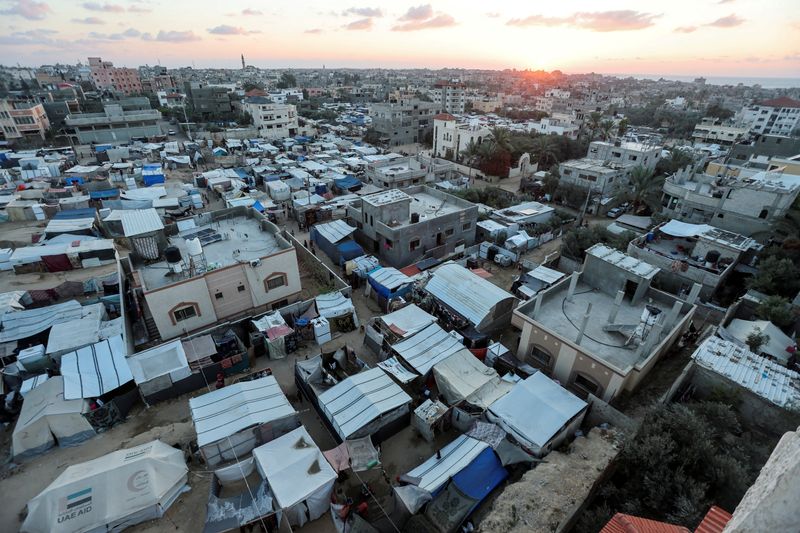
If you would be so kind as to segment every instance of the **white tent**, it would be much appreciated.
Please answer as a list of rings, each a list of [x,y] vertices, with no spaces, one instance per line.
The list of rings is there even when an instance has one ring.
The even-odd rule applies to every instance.
[[[486,366],[480,361],[468,350],[464,348],[434,366],[433,371],[437,386],[439,391],[450,405],[466,400],[470,404],[485,409],[506,394],[513,388],[512,384],[502,380],[494,369]]]
[[[64,380],[60,375],[49,379],[29,391],[25,396],[20,414],[12,436],[12,454],[15,460],[21,457],[28,457],[42,453],[57,444],[63,447],[76,446],[95,435],[95,430],[83,415],[88,410],[88,403],[84,400],[64,400]]]
[[[484,450],[490,447],[484,442],[465,435],[461,435],[441,449],[439,456],[434,455],[402,477],[407,478],[414,478],[418,487],[432,493],[443,487],[448,480],[467,466]]]
[[[401,341],[393,346],[393,350],[399,354],[403,360],[421,375],[426,375],[434,365],[444,360],[465,347],[463,343],[434,323],[429,325],[414,335]]]
[[[781,364],[786,366],[790,357],[789,348],[796,346],[795,341],[784,333],[770,321],[762,320],[751,321],[739,319],[733,319],[728,326],[720,330],[721,336],[726,340],[735,340],[741,345],[746,345],[747,337],[757,329],[763,334],[767,335],[769,339],[764,345],[759,348],[759,353],[765,353],[776,359]]]
[[[373,368],[347,378],[319,395],[319,405],[342,440],[361,437],[373,434],[385,425],[400,418],[409,412],[410,397],[380,368]]]
[[[189,400],[189,403],[197,435],[197,442],[207,462],[211,465],[238,457],[242,458],[256,447],[258,441],[257,428],[262,425],[283,426],[293,429],[299,425],[297,414],[282,391],[273,375],[254,380],[236,383]]]
[[[97,397],[112,391],[133,380],[131,372],[126,359],[126,346],[120,334],[110,338],[80,349],[62,356],[60,369],[64,380],[64,398],[68,400]]]
[[[435,317],[424,311],[414,304],[411,304],[398,310],[380,317],[380,320],[393,332],[397,335],[402,338],[408,337],[423,329],[436,321]]]
[[[353,304],[351,299],[346,297],[339,291],[320,295],[315,298],[317,310],[320,316],[327,318],[337,318],[351,315],[356,326],[359,326],[358,318]]]
[[[257,468],[261,476],[268,482],[279,508],[287,514],[290,525],[299,527],[326,514],[330,507],[331,496],[337,475],[311,438],[306,429],[301,427],[257,448],[253,452]]]
[[[587,409],[588,404],[540,372],[537,372],[525,380],[517,383],[510,392],[492,404],[486,413],[489,421],[494,422],[511,435],[523,446],[536,456],[544,456],[579,426]]]
[[[183,456],[183,452],[160,441],[156,440],[133,448],[119,450],[87,462],[70,466],[39,494],[28,503],[28,513],[20,531],[27,533],[61,533],[107,531],[120,531],[135,524],[161,517],[182,492],[187,483],[188,471]]]
[[[183,344],[180,340],[175,340],[138,353],[126,359],[134,379],[142,393],[147,396],[170,387],[175,383],[190,376],[192,372],[188,364]]]

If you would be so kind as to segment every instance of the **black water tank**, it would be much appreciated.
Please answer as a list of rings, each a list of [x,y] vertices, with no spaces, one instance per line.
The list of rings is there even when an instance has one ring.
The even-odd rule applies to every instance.
[[[490,246],[487,251],[487,260],[492,261],[499,251],[497,247],[493,246]]]
[[[708,251],[705,257],[705,262],[714,264],[718,262],[720,258],[721,255],[719,251],[713,250],[709,250],[711,251]]]
[[[172,264],[181,262],[182,258],[180,250],[175,246],[168,246],[164,251],[165,257],[168,263]]]
[[[415,213],[411,213],[411,218],[410,216],[411,222],[412,224],[420,222],[419,221],[419,213],[413,212]]]

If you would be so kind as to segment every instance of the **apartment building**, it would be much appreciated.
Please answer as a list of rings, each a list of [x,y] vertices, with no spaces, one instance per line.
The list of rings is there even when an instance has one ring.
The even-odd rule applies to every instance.
[[[661,156],[662,147],[658,145],[648,144],[644,143],[616,140],[614,141],[594,141],[590,143],[587,155],[588,158],[597,159],[608,162],[624,165],[629,165],[642,166],[650,170],[654,170]]]
[[[572,114],[567,114],[555,113],[550,116],[542,118],[537,122],[528,122],[527,124],[529,131],[544,135],[558,135],[567,137],[571,139],[577,139],[580,129],[580,125]]]
[[[427,257],[440,258],[474,243],[478,211],[475,204],[426,186],[415,186],[404,190],[394,189],[367,195],[351,203],[347,209],[348,218],[356,228],[356,238],[366,251],[377,256],[390,266],[401,268]]]
[[[763,101],[755,105],[743,108],[737,115],[737,121],[754,133],[761,134],[784,135],[791,135],[800,129],[800,101],[785,96],[774,99]]]
[[[50,123],[43,104],[25,101],[2,99],[0,103],[0,139],[19,139],[28,136],[38,136],[43,139],[50,128]]]
[[[633,170],[637,165],[631,162],[618,163],[591,158],[584,158],[575,160],[569,160],[559,164],[559,171],[560,181],[602,193],[611,193],[615,188],[624,186]]]
[[[195,82],[186,82],[184,85],[184,91],[189,101],[194,112],[205,118],[224,117],[233,113],[233,107],[230,95],[231,90],[227,87],[218,85],[205,85]]]
[[[475,122],[464,121],[448,113],[440,113],[433,117],[434,132],[433,137],[433,154],[438,157],[459,161],[463,158],[462,153],[471,142],[479,145],[492,134],[490,129]]]
[[[65,120],[66,126],[74,131],[74,135],[79,144],[100,143],[115,143],[128,142],[133,139],[159,136],[163,134],[159,125],[162,115],[158,110],[149,109],[125,109],[122,102],[105,104],[103,113],[82,113],[70,114]]]
[[[749,135],[749,128],[722,124],[720,120],[712,117],[707,117],[702,119],[701,123],[697,124],[694,129],[692,134],[692,138],[695,143],[702,143],[717,144],[723,146],[730,146],[743,140]]]
[[[186,95],[178,92],[162,90],[156,91],[156,94],[160,107],[175,108],[183,107],[185,105]]]
[[[260,137],[270,140],[277,140],[297,135],[299,128],[297,111],[295,105],[273,103],[269,97],[256,97],[245,98],[242,103],[242,110],[252,116],[254,126],[258,129]]]
[[[99,57],[88,57],[91,74],[91,79],[96,88],[100,90],[109,90],[119,92],[126,95],[142,92],[142,86],[138,71],[134,69],[122,67],[114,67],[112,62],[104,61]]]
[[[379,187],[386,189],[403,188],[446,180],[454,173],[454,164],[446,160],[420,156],[408,156],[386,160],[375,161],[367,164],[366,176],[369,182]]]
[[[386,103],[377,103],[370,106],[369,113],[372,120],[372,127],[379,134],[381,143],[387,146],[398,146],[422,142],[426,136],[433,131],[433,119],[438,111],[438,104],[416,100],[400,100]]]
[[[663,185],[662,212],[669,217],[686,222],[709,225],[729,231],[762,240],[769,236],[772,225],[785,216],[800,192],[800,176],[779,171],[749,171],[745,169],[738,169],[734,172],[715,175],[704,173],[695,173],[690,166],[668,177]],[[726,172],[723,166],[719,172]]]
[[[439,105],[440,110],[447,113],[456,114],[461,114],[465,112],[466,97],[465,94],[465,85],[461,83],[442,81],[435,84],[433,93],[435,102]]]

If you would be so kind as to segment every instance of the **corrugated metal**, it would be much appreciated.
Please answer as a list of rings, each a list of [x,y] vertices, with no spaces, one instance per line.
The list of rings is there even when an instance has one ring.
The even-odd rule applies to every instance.
[[[334,244],[346,238],[354,232],[356,228],[350,226],[342,220],[336,220],[328,223],[315,225],[313,228],[317,231],[317,233],[330,243]]]
[[[722,533],[725,527],[732,517],[731,514],[717,506],[712,506],[702,521],[695,530],[695,533]]]
[[[431,324],[412,336],[393,346],[394,351],[398,353],[406,363],[412,367],[421,375],[427,374],[435,364],[466,348],[458,339],[448,333],[436,324]]]
[[[369,275],[370,278],[382,286],[390,290],[393,290],[407,284],[413,283],[413,280],[397,269],[390,267],[385,267],[373,271]]]
[[[426,285],[426,291],[475,325],[481,324],[485,318],[491,314],[494,307],[503,300],[515,298],[512,295],[486,280],[455,263],[448,263],[439,267]]]
[[[600,533],[692,533],[687,529],[682,527],[633,516],[617,512],[601,531]]]
[[[164,226],[160,217],[155,209],[143,209],[141,210],[125,210],[121,217],[123,232],[126,237],[130,237],[144,234],[163,230]]]
[[[786,407],[800,401],[800,374],[765,358],[752,353],[746,348],[717,337],[711,337],[698,347],[692,357],[697,364],[719,374],[777,405]]]

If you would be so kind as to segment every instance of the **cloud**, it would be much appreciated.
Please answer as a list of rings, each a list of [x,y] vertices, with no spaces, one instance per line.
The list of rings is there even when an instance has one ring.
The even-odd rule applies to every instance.
[[[120,41],[128,39],[140,37],[144,38],[144,35],[140,31],[133,28],[129,28],[122,32],[109,34],[97,32],[91,32],[87,35],[90,39],[106,41]]]
[[[698,28],[697,26],[682,26],[674,29],[673,31],[677,33],[691,33],[695,32]]]
[[[342,15],[357,15],[363,17],[382,17],[383,13],[380,8],[362,7],[360,8],[356,7],[352,7],[342,12]]]
[[[125,11],[125,8],[123,6],[115,4],[103,4],[96,2],[85,2],[81,5],[86,9],[92,11],[112,13],[120,13]]]
[[[489,12],[485,14],[485,15],[490,18],[498,18],[502,15],[498,12]]]
[[[241,11],[241,15],[246,16],[257,16],[264,15],[262,11],[250,8],[246,8]]]
[[[240,27],[236,27],[228,25],[220,25],[215,27],[207,29],[209,33],[220,35],[244,35],[249,33],[248,31]]]
[[[304,31],[304,33],[309,34],[319,34],[323,33],[323,30],[319,28],[314,28],[312,29],[308,29]]]
[[[158,32],[155,36],[149,33],[143,33],[141,36],[142,39],[148,41],[154,41],[178,43],[188,42],[200,40],[200,37],[196,35],[193,31],[178,31],[174,30],[162,31],[164,30]]]
[[[433,16],[433,9],[430,4],[427,4],[409,8],[408,11],[398,20],[405,21],[415,21],[428,19]]]
[[[126,37],[138,37],[142,35],[141,32],[133,28],[130,28],[121,33]]]
[[[654,20],[662,15],[629,10],[615,10],[599,12],[577,12],[567,17],[549,17],[541,15],[533,15],[522,19],[516,18],[508,21],[506,25],[519,27],[538,26],[563,26],[599,32],[628,31],[644,29],[654,25]]]
[[[73,18],[72,22],[80,24],[93,25],[100,25],[105,24],[103,20],[97,17],[88,17],[81,19]]]
[[[148,13],[152,12],[152,9],[147,8],[134,5],[128,8],[128,11],[134,13]]]
[[[734,2],[734,0],[720,0],[716,3],[721,4],[726,4]]]
[[[59,32],[55,30],[39,29],[14,32],[12,34],[4,36],[0,36],[0,45],[13,46],[43,46],[61,48],[69,46],[71,42],[61,39],[55,39],[51,37]]]
[[[800,61],[800,53],[796,53],[798,54],[787,55],[783,57],[784,60],[789,61]]]
[[[372,18],[364,18],[352,22],[343,26],[347,30],[370,30],[373,26],[373,22]]]
[[[447,14],[440,14],[435,17],[419,21],[413,21],[398,25],[392,28],[393,31],[400,31],[404,32],[411,31],[415,31],[427,29],[455,26],[457,23],[453,17]]]
[[[0,11],[0,14],[5,15],[13,15],[20,16],[29,20],[42,20],[52,11],[48,4],[44,2],[37,2],[33,0],[18,0],[10,8]]]
[[[735,14],[731,14],[731,15],[724,17],[718,19],[712,22],[705,25],[705,26],[721,28],[729,28],[738,26],[744,23],[746,21],[741,18],[736,16]]]

